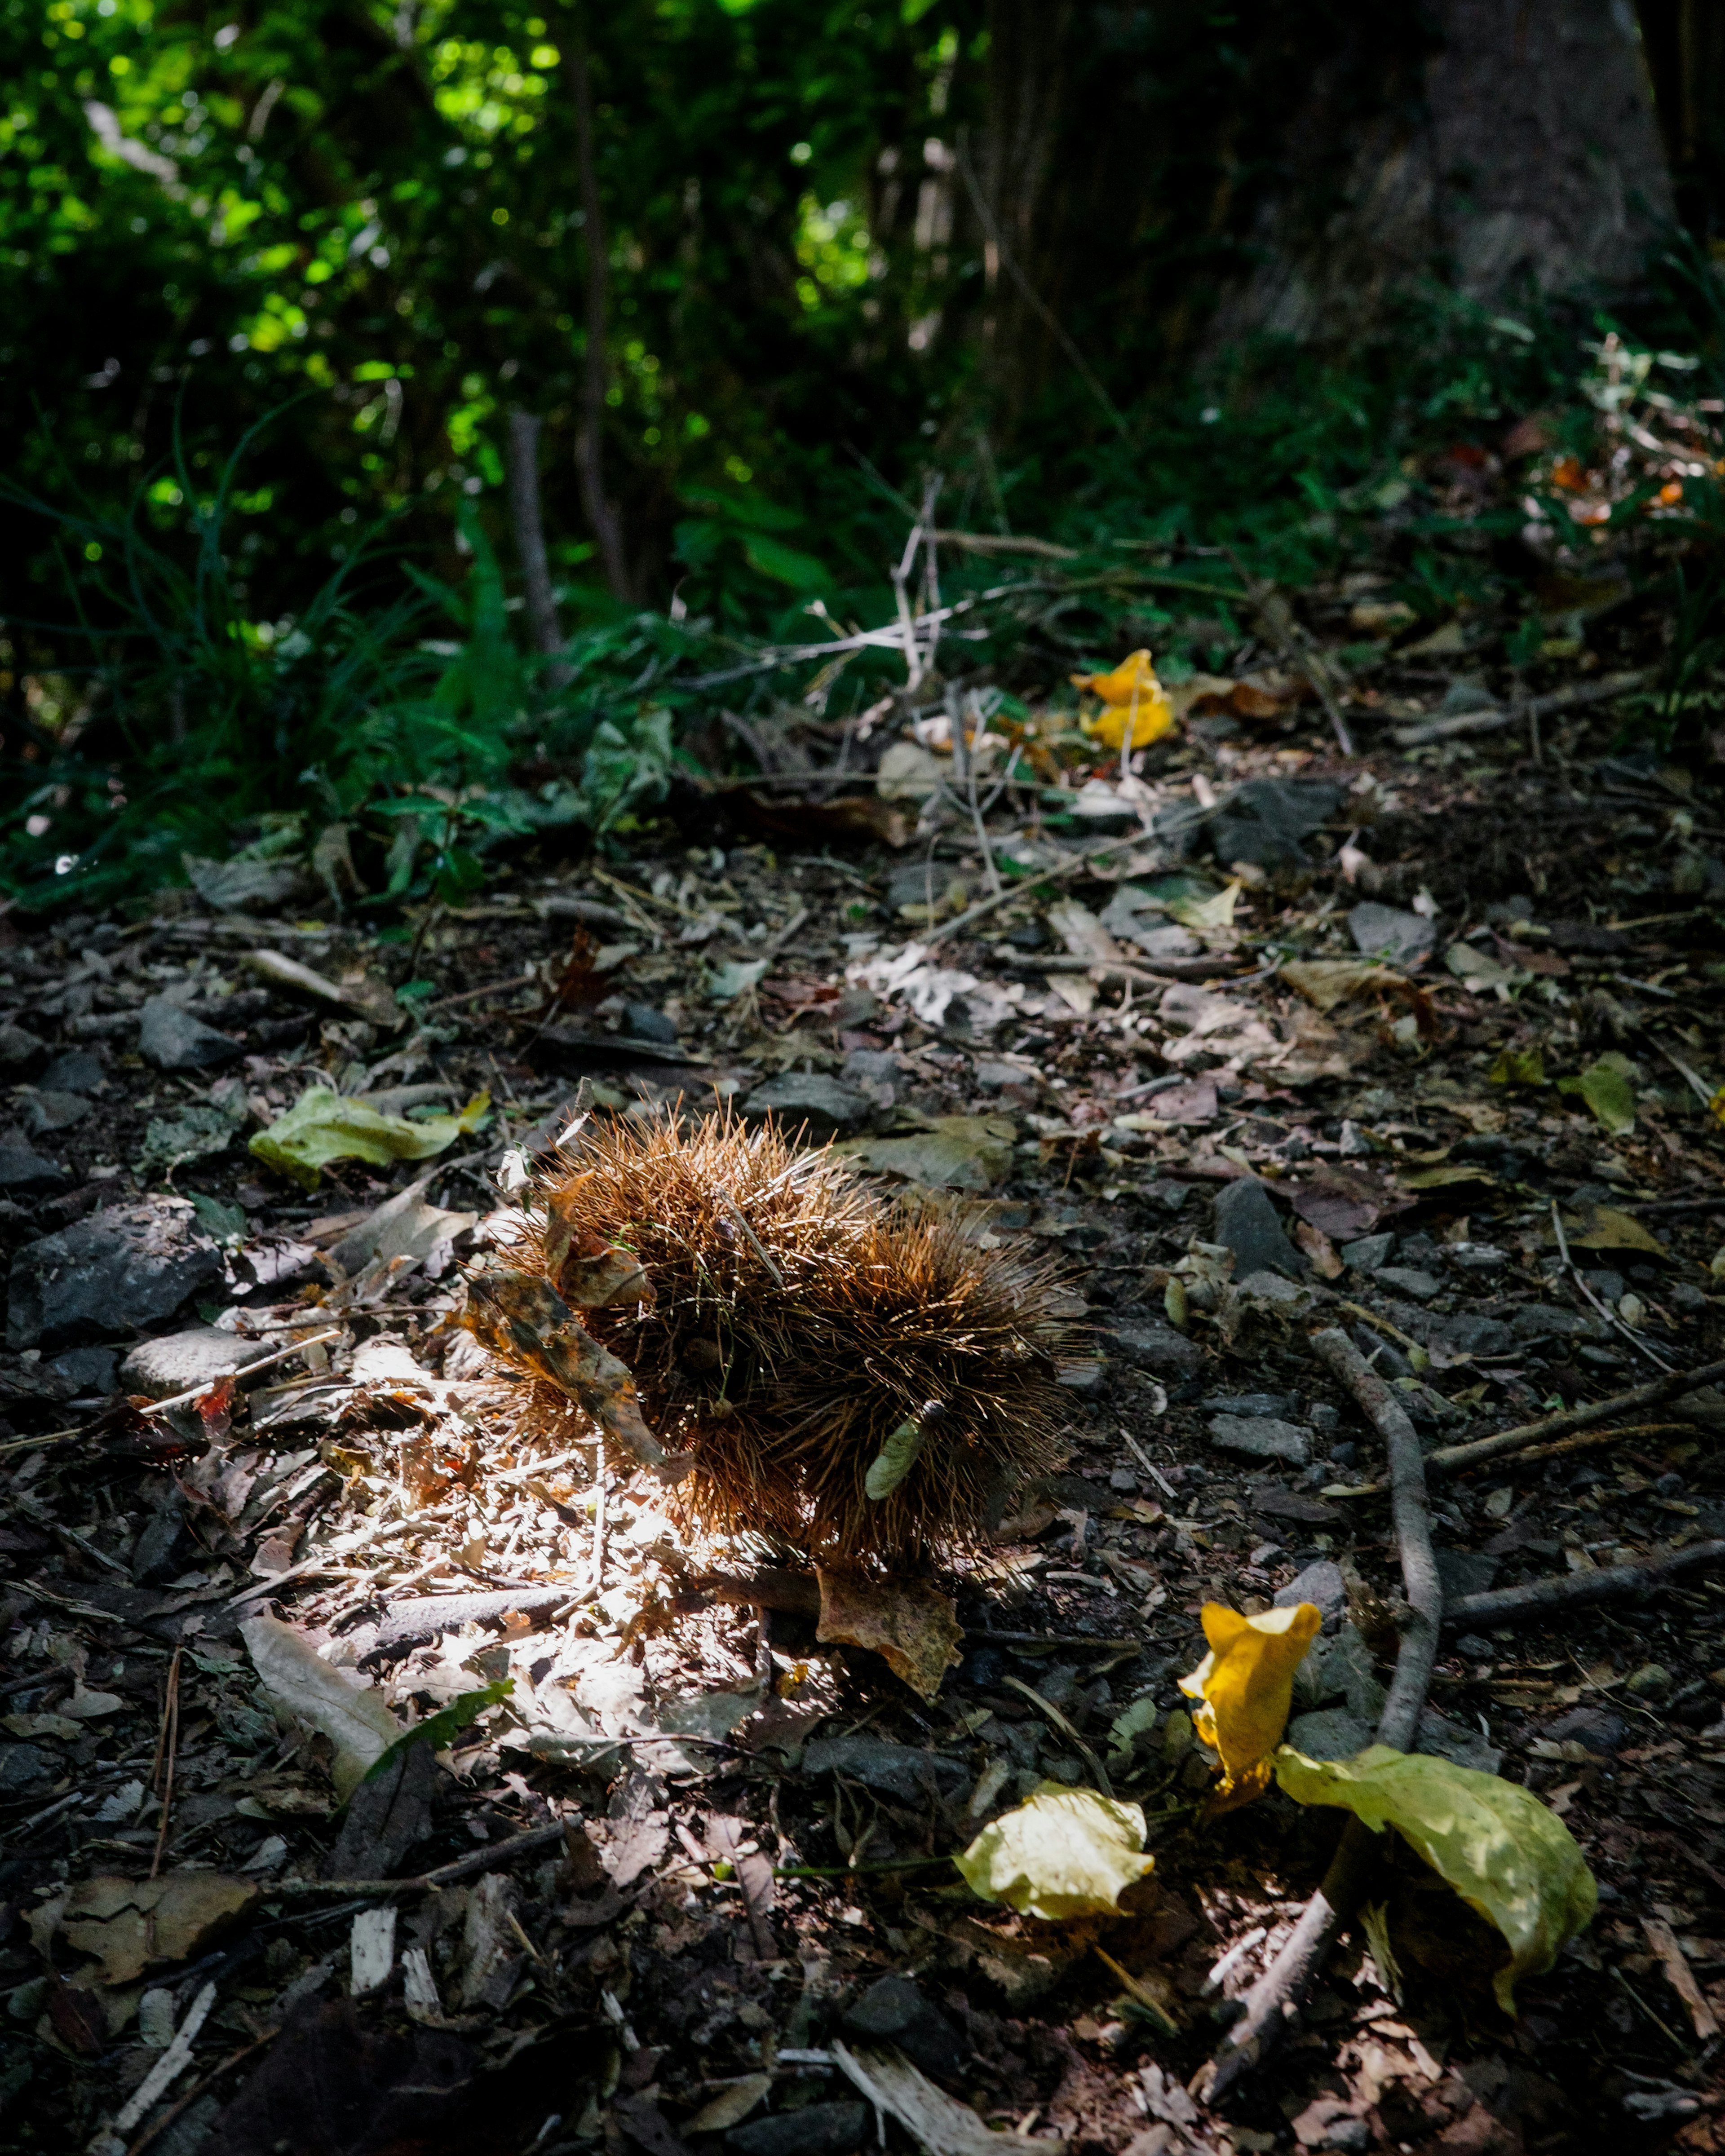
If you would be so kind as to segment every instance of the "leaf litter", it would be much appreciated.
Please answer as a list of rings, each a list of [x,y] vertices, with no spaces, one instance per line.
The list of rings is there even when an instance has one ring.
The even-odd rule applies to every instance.
[[[404,953],[357,927],[241,918],[177,901],[144,920],[4,925],[7,1014],[100,1060],[103,1111],[21,1129],[0,1199],[13,1264],[0,1461],[7,1565],[0,2102],[18,2145],[230,2150],[303,2145],[676,2151],[720,2133],[743,2156],[836,2155],[875,2130],[952,2150],[1017,2141],[1140,2148],[1594,2146],[1600,2118],[1718,2148],[1716,2051],[1725,1994],[1725,1656],[1717,1394],[1708,1384],[1452,1469],[1438,1452],[1721,1359],[1720,940],[1704,871],[1717,789],[1568,721],[1536,761],[1497,736],[1338,759],[1273,696],[1166,689],[1137,654],[1098,680],[1101,722],[1034,738],[1076,783],[992,808],[983,860],[947,734],[912,742],[936,910],[906,942],[880,847],[839,856],[659,827],[574,870],[527,863],[424,926],[417,968],[453,1006],[393,1001]],[[567,1324],[521,1290],[470,1328],[466,1276],[508,1276],[531,1175],[571,1126],[750,1105],[770,1083],[882,1194],[993,1250],[1056,1260],[1082,1341],[1050,1362],[1062,1442],[962,1546],[834,1568],[772,1508],[705,1525],[640,1406],[622,1322],[656,1277],[628,1233],[558,1247]],[[1405,1606],[1374,1427],[1306,1342],[1314,1326],[1343,1324],[1420,1435],[1446,1616],[1414,1751],[1371,1751]],[[1187,2091],[1325,1871],[1341,1791],[1387,1834],[1372,1902],[1303,2005],[1303,2030],[1220,2112]],[[564,968],[552,901],[629,905],[634,939],[573,1024],[550,1025],[525,973]],[[855,1517],[908,1503],[953,1437],[919,1393],[857,1457]],[[215,1081],[131,1057],[140,1011],[167,986],[243,1054]],[[1338,806],[1277,855],[1257,788],[1318,781]],[[536,1393],[498,1348],[523,1312],[557,1350]],[[726,1340],[706,1364],[685,1333],[675,1382],[726,1403]],[[145,1416],[244,1358],[280,1353],[258,1377]],[[1294,1787],[1218,1813],[1218,1773],[1263,1779]],[[1241,1640],[1291,1643],[1235,1686],[1220,1681]],[[1394,916],[1368,948],[1347,925],[1363,896]],[[88,948],[104,966],[44,1019]],[[1194,1719],[1179,1681],[1209,1646]],[[119,1367],[147,1341],[148,1386]]]

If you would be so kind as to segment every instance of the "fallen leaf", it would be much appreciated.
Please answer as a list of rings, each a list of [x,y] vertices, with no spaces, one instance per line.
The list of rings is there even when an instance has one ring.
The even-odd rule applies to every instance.
[[[1301,1219],[1295,1227],[1295,1240],[1321,1276],[1328,1279],[1339,1278],[1345,1270],[1344,1264],[1329,1237],[1323,1229],[1307,1219]]]
[[[1480,991],[1505,989],[1525,975],[1517,968],[1509,967],[1471,944],[1459,942],[1450,945],[1444,955],[1446,969],[1471,988]]]
[[[1132,1702],[1110,1722],[1109,1748],[1111,1758],[1129,1756],[1137,1737],[1153,1732],[1161,1717],[1153,1696],[1147,1695]]]
[[[772,964],[770,959],[754,960],[727,960],[709,969],[706,979],[707,994],[715,1002],[732,1002],[756,986],[764,977]]]
[[[1236,880],[1209,897],[1172,897],[1164,902],[1166,911],[1181,926],[1192,930],[1231,928],[1235,911],[1244,886]]]
[[[1289,1715],[1294,1674],[1322,1625],[1322,1612],[1310,1602],[1245,1616],[1219,1604],[1208,1603],[1200,1617],[1210,1650],[1194,1671],[1180,1680],[1180,1690],[1201,1703],[1194,1712],[1194,1726],[1200,1739],[1219,1752],[1224,1772],[1215,1799],[1222,1809],[1245,1803],[1267,1787],[1270,1778],[1269,1756],[1281,1741]]]
[[[142,1881],[102,1875],[75,1884],[68,1892],[59,1928],[69,1945],[100,1960],[104,1983],[121,1986],[136,1981],[150,1969],[190,1958],[234,1927],[257,1901],[261,1889],[254,1882],[215,1871],[185,1871]]]
[[[278,1122],[252,1137],[249,1149],[255,1158],[313,1191],[318,1187],[323,1167],[335,1159],[354,1158],[377,1166],[399,1159],[423,1159],[444,1152],[459,1136],[482,1127],[490,1106],[490,1093],[475,1095],[458,1115],[435,1115],[416,1121],[382,1112],[357,1099],[346,1098],[326,1086],[312,1086]]]
[[[1368,960],[1295,960],[1282,966],[1280,977],[1322,1013],[1327,1014],[1340,1004],[1378,990],[1409,989],[1412,985],[1405,975],[1388,966]]]
[[[1393,1825],[1414,1851],[1509,1941],[1512,1959],[1493,1976],[1495,1994],[1506,2012],[1514,2014],[1513,1985],[1519,1977],[1550,1969],[1561,1947],[1592,1920],[1597,1901],[1597,1885],[1574,1837],[1561,1819],[1526,1788],[1429,1754],[1412,1755],[1375,1744],[1351,1758],[1318,1763],[1284,1745],[1275,1755],[1275,1773],[1281,1788],[1301,1803],[1337,1805],[1350,1811],[1376,1833]]]
[[[911,1136],[862,1139],[842,1143],[835,1149],[865,1171],[896,1175],[929,1188],[983,1194],[993,1189],[1010,1174],[1013,1164],[1012,1137],[1015,1128],[1009,1118],[996,1116],[947,1116],[932,1119],[932,1127]]]
[[[1706,2044],[1720,2034],[1720,2022],[1703,1993],[1670,1923],[1661,1918],[1641,1917],[1642,1929],[1671,1985],[1689,2012],[1697,2039]]]
[[[589,1310],[627,1302],[653,1301],[655,1293],[636,1254],[607,1243],[579,1219],[580,1184],[559,1186],[548,1199],[542,1246],[547,1275],[572,1309]]]
[[[1579,1075],[1558,1081],[1558,1091],[1580,1097],[1604,1130],[1614,1137],[1629,1134],[1635,1127],[1635,1105],[1633,1087],[1621,1057],[1609,1055],[1601,1057]]]
[[[388,1747],[403,1733],[403,1726],[375,1686],[354,1686],[317,1654],[308,1640],[290,1625],[266,1615],[244,1621],[239,1628],[266,1693],[278,1711],[298,1719],[328,1738],[336,1753],[331,1775],[339,1797],[345,1801]]]
[[[763,2102],[773,2088],[773,2075],[763,2073],[745,2076],[720,2092],[680,2125],[682,2135],[724,2131],[742,2123]]]
[[[1626,1250],[1641,1251],[1664,1258],[1670,1255],[1664,1245],[1636,1218],[1612,1208],[1597,1205],[1586,1209],[1575,1220],[1564,1219],[1566,1238],[1572,1248],[1610,1250]]]
[[[1055,1920],[1117,1912],[1119,1893],[1154,1869],[1154,1858],[1142,1853],[1146,1825],[1141,1806],[1058,1783],[1045,1780],[1026,1801],[985,1827],[955,1863],[973,1892],[984,1900],[1003,1902],[1022,1914]]]
[[[913,2144],[932,2156],[1065,2156],[1070,2143],[1055,2136],[1030,2138],[1009,2131],[993,2131],[974,2112],[937,2087],[894,2045],[850,2047],[834,2042],[832,2051],[842,2071],[880,2113],[890,2112],[906,2131]]]
[[[1065,899],[1049,907],[1046,921],[1071,954],[1103,963],[1117,963],[1122,956],[1120,946],[1091,910],[1075,900]]]
[[[667,1454],[642,1417],[634,1379],[627,1366],[589,1335],[547,1281],[534,1275],[502,1270],[475,1276],[468,1283],[468,1303],[459,1322],[484,1346],[506,1362],[536,1374],[578,1402],[619,1445],[669,1485],[682,1479],[691,1464],[689,1454]]]
[[[905,1481],[919,1457],[933,1422],[939,1418],[933,1409],[943,1414],[937,1403],[929,1403],[920,1414],[911,1415],[893,1430],[885,1440],[880,1452],[869,1467],[865,1484],[865,1494],[871,1502],[882,1502]]]
[[[957,1645],[963,1636],[953,1603],[932,1586],[921,1582],[874,1578],[860,1570],[817,1568],[822,1604],[816,1636],[820,1642],[855,1645],[879,1653],[896,1674],[926,1699],[932,1699],[939,1691],[946,1671],[961,1661]]]
[[[449,1748],[459,1734],[490,1708],[510,1697],[515,1689],[512,1679],[500,1679],[483,1688],[459,1694],[449,1704],[395,1737],[362,1776],[362,1783],[374,1783],[397,1764],[406,1752],[414,1746],[429,1746],[434,1752]]]

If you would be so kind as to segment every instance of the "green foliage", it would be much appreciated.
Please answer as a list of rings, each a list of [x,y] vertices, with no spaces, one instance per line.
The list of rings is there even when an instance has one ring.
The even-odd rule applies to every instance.
[[[449,1705],[411,1727],[386,1747],[362,1779],[362,1784],[376,1780],[393,1768],[410,1748],[429,1744],[434,1751],[448,1748],[457,1736],[486,1711],[511,1696],[515,1686],[511,1679],[501,1679],[480,1689],[458,1695]]]

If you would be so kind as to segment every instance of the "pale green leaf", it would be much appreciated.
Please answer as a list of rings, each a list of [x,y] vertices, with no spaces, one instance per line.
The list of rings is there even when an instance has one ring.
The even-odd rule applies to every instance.
[[[1301,1803],[1337,1805],[1351,1811],[1376,1833],[1390,1825],[1478,1912],[1503,1933],[1512,1949],[1511,1961],[1492,1979],[1500,2005],[1514,2013],[1513,1984],[1522,1976],[1549,1969],[1562,1946],[1591,1921],[1597,1902],[1597,1886],[1578,1845],[1562,1820],[1527,1789],[1437,1757],[1409,1754],[1375,1744],[1350,1758],[1318,1763],[1284,1745],[1275,1755],[1276,1776],[1282,1789]]]
[[[1062,1919],[1117,1912],[1120,1892],[1153,1869],[1154,1858],[1142,1853],[1146,1825],[1140,1806],[1105,1798],[1092,1791],[1045,1781],[1020,1805],[986,1827],[955,1864],[976,1895],[1036,1917]]]
[[[1118,1757],[1130,1755],[1137,1738],[1153,1732],[1161,1717],[1153,1697],[1148,1695],[1134,1701],[1110,1722],[1109,1747],[1111,1754]]]
[[[927,1424],[919,1417],[912,1416],[893,1430],[885,1441],[880,1452],[868,1469],[865,1486],[867,1498],[876,1502],[885,1499],[905,1481],[922,1451],[927,1433]]]
[[[476,1094],[457,1115],[434,1115],[416,1120],[381,1112],[361,1100],[343,1097],[326,1086],[313,1086],[277,1122],[250,1139],[249,1150],[255,1157],[313,1191],[318,1185],[322,1168],[335,1159],[354,1158],[380,1167],[397,1159],[425,1159],[443,1152],[460,1135],[481,1127],[490,1109],[490,1093]]]
[[[1635,1094],[1629,1076],[1620,1066],[1622,1059],[1609,1055],[1601,1057],[1579,1075],[1558,1081],[1560,1092],[1579,1096],[1606,1132],[1613,1136],[1625,1135],[1634,1130],[1635,1119]]]

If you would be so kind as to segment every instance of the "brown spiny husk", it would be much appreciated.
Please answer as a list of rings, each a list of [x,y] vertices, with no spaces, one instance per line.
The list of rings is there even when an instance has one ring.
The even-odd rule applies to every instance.
[[[814,1555],[901,1557],[974,1546],[1019,1489],[1060,1462],[1064,1404],[1055,1370],[1080,1345],[1072,1327],[1056,1315],[1063,1284],[1057,1268],[1027,1244],[997,1244],[963,1213],[883,1203],[833,1151],[799,1152],[777,1132],[716,1115],[679,1128],[672,1118],[595,1123],[541,1180],[513,1262],[547,1272],[546,1226],[552,1207],[571,1227],[636,1255],[654,1293],[651,1300],[583,1311],[582,1322],[632,1370],[647,1419],[666,1448],[691,1451],[695,1466],[682,1489],[696,1516],[713,1528],[764,1530]],[[865,1479],[887,1437],[932,1401],[941,1404],[915,1465],[896,1491],[876,1502],[865,1495]],[[562,1420],[568,1404],[545,1388],[545,1411]]]

